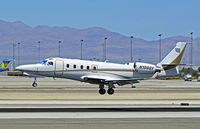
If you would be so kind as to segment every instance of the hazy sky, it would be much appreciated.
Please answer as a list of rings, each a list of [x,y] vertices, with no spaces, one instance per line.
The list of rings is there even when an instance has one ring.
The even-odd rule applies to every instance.
[[[200,0],[0,0],[0,19],[3,20],[12,22],[15,21],[21,21],[33,27],[38,25],[61,26],[67,26],[81,29],[95,26],[99,27],[103,27],[111,31],[118,32],[122,34],[127,36],[132,35],[148,40],[155,40],[158,38],[157,34],[162,33],[164,37],[176,36],[180,35],[187,36],[192,31],[194,31],[194,37],[200,37]]]

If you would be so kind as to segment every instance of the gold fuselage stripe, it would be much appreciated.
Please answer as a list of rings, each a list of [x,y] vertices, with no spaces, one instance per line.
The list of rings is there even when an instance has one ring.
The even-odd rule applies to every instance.
[[[75,70],[60,70],[54,71],[56,70],[48,71],[36,71],[39,72],[76,72],[81,71],[79,72],[83,71],[94,72],[97,71],[95,72],[102,71],[110,71],[123,72],[136,72],[132,69],[98,69],[94,70],[90,69],[91,70],[83,69],[79,69]]]

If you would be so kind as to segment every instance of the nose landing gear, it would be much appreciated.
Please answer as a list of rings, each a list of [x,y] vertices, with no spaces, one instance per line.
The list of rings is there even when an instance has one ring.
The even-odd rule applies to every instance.
[[[32,84],[33,87],[37,87],[37,81],[36,83],[37,80],[35,76],[34,81]]]

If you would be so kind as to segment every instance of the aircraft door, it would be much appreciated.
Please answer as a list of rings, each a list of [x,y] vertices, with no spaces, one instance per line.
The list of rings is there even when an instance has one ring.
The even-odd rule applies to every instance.
[[[64,65],[64,61],[62,60],[55,60],[55,73],[53,73],[57,76],[62,76],[63,75]]]
[[[135,74],[136,71],[137,73],[136,68],[136,62],[134,62],[133,67],[133,77],[136,77]]]

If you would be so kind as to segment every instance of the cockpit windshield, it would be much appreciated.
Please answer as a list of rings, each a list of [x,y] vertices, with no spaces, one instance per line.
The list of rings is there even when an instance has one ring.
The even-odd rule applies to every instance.
[[[44,60],[39,63],[41,64],[46,64],[47,62],[47,60]]]
[[[48,65],[52,65],[53,67],[53,63],[54,62],[50,61],[46,64]]]

